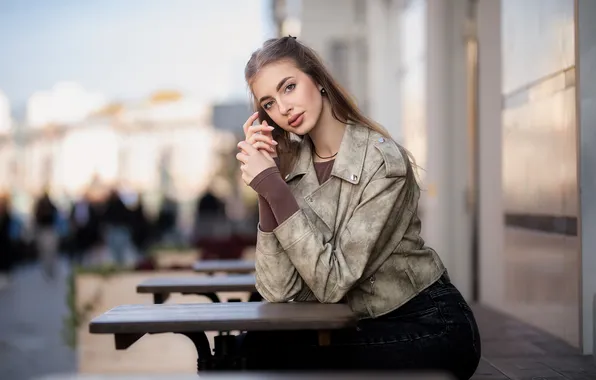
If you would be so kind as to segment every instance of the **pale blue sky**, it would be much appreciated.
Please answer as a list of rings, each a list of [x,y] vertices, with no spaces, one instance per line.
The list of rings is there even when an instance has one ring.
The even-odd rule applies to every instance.
[[[7,94],[14,108],[20,109],[35,90],[48,90],[58,81],[77,81],[88,90],[102,92],[116,100],[144,98],[157,88],[177,89],[189,94],[207,99],[246,96],[246,89],[243,79],[243,68],[251,52],[266,38],[272,36],[273,28],[270,18],[269,0],[0,0],[0,89]]]

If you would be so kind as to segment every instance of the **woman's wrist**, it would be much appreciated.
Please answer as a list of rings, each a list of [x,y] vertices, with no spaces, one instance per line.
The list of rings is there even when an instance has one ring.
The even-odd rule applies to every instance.
[[[266,191],[269,186],[267,186],[267,182],[272,178],[268,178],[273,175],[277,175],[281,179],[280,171],[276,165],[275,167],[271,167],[264,170],[260,173],[250,182],[249,186],[259,194],[264,195]]]
[[[270,207],[278,226],[299,210],[298,204],[290,188],[281,176],[280,171],[276,167],[267,169],[261,173],[251,182],[251,186],[259,195],[259,200],[265,200]]]

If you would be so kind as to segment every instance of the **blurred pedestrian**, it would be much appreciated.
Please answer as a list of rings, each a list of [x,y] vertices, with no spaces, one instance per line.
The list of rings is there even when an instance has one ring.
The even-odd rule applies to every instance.
[[[15,252],[17,236],[15,236],[15,231],[16,221],[12,213],[8,196],[2,194],[0,197],[0,289],[8,283],[10,271],[15,262],[16,258]]]
[[[34,206],[35,236],[36,246],[39,259],[41,263],[43,272],[47,278],[51,279],[55,277],[56,271],[58,251],[59,238],[57,229],[59,216],[57,208],[52,201],[47,191],[45,190]]]
[[[129,253],[132,247],[131,240],[131,230],[130,226],[131,218],[131,212],[125,205],[120,196],[116,190],[112,190],[109,195],[106,204],[102,220],[104,226],[105,240],[115,262],[119,265],[123,265],[126,263],[127,253]]]
[[[71,210],[70,220],[72,243],[72,258],[75,264],[81,264],[88,253],[100,240],[99,222],[100,224],[99,212],[91,197],[89,191],[78,200],[74,204]]]

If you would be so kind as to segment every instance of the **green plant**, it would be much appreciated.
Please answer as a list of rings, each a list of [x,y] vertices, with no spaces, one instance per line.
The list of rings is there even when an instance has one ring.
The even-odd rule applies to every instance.
[[[147,251],[148,251],[150,255],[155,255],[155,254],[167,251],[176,252],[182,252],[192,250],[192,247],[186,244],[171,242],[169,243],[164,243],[154,244],[149,247]]]
[[[77,332],[81,324],[89,320],[89,316],[93,310],[94,306],[98,303],[102,296],[101,286],[93,295],[92,299],[83,304],[81,308],[77,308],[76,276],[80,274],[93,274],[101,276],[103,278],[107,278],[115,274],[125,272],[130,270],[120,267],[111,265],[109,266],[93,267],[89,268],[85,267],[73,268],[67,279],[66,303],[69,311],[68,315],[64,317],[63,322],[62,337],[66,344],[74,350],[77,345]]]

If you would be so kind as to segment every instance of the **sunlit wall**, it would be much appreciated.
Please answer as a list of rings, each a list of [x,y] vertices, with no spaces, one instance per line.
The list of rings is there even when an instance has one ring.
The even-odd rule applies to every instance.
[[[404,145],[415,157],[417,165],[422,168],[426,167],[426,148],[427,144],[426,137],[426,71],[426,37],[427,23],[426,0],[413,0],[406,5],[402,13],[400,27],[401,46],[400,63],[402,98],[401,110],[402,116],[401,124],[403,129]],[[424,170],[418,170],[419,178],[424,180]]]
[[[502,301],[498,307],[575,345],[579,344],[578,288],[579,262],[577,231],[578,200],[576,154],[576,119],[574,41],[574,0],[502,0],[501,30],[502,44],[502,139],[502,170],[505,232],[504,237],[503,267],[504,271]]]

